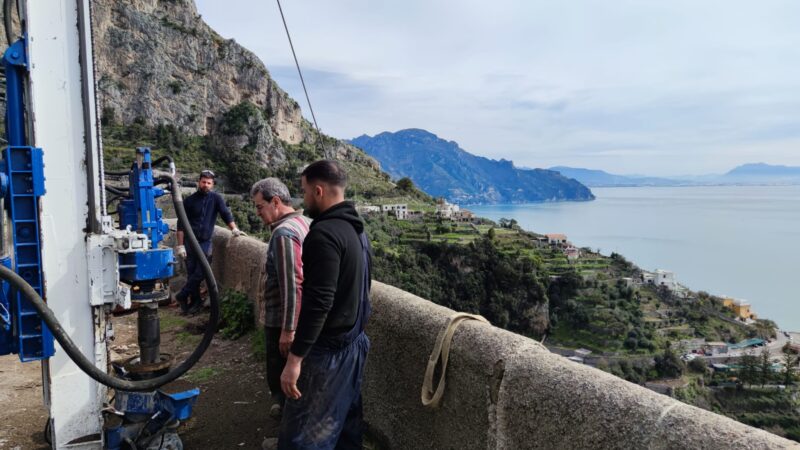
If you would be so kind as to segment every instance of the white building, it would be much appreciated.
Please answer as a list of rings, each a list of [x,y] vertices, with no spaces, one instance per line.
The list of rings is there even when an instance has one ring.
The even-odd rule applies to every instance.
[[[676,290],[679,286],[675,278],[674,272],[660,269],[657,269],[654,273],[655,278],[653,283],[657,286],[665,286],[672,291]]]
[[[387,205],[381,205],[381,211],[395,217],[399,220],[406,220],[408,217],[408,209],[406,204],[391,204]]]
[[[356,208],[359,214],[365,214],[378,213],[382,210],[379,206],[371,205],[358,205]]]
[[[665,286],[672,291],[678,291],[682,288],[677,281],[674,272],[660,269],[657,269],[653,272],[643,271],[641,277],[643,284],[650,284],[656,286]]]
[[[568,246],[564,251],[568,261],[574,261],[580,258],[581,254],[580,250],[577,248],[573,246]]]
[[[563,234],[553,233],[549,234],[546,234],[547,242],[552,245],[564,245],[568,244],[567,236]]]
[[[446,200],[442,200],[442,202],[437,204],[436,209],[436,215],[440,217],[447,218],[452,218],[455,214],[459,212],[460,208],[459,205],[455,204],[448,203]]]
[[[574,350],[574,356],[580,357],[581,358],[585,358],[589,356],[592,352],[592,351],[587,349],[581,348]]]

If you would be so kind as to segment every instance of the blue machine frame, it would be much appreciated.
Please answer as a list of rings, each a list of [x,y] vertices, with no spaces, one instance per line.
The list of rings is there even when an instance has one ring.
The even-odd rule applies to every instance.
[[[135,150],[138,164],[134,164],[129,175],[129,191],[132,197],[120,202],[119,211],[120,228],[124,229],[129,226],[133,230],[147,235],[150,242],[150,249],[146,251],[120,255],[120,275],[122,280],[131,283],[139,281],[146,281],[162,279],[172,277],[174,270],[174,258],[172,249],[158,249],[158,245],[169,232],[169,226],[163,220],[163,214],[161,209],[156,207],[155,199],[165,194],[165,191],[155,186],[154,181],[150,148],[140,147]]]
[[[10,214],[14,254],[13,264],[15,271],[43,297],[43,284],[39,216],[39,198],[45,194],[42,149],[25,146],[25,119],[23,98],[25,74],[27,70],[26,39],[24,38],[12,44],[2,57],[7,83],[6,131],[9,145],[4,151],[0,177],[0,193]],[[18,293],[11,299],[7,285],[5,281],[0,291],[0,355],[16,353],[23,362],[46,359],[54,354],[54,340],[52,334],[28,300]],[[13,267],[9,255],[1,255],[0,264]]]

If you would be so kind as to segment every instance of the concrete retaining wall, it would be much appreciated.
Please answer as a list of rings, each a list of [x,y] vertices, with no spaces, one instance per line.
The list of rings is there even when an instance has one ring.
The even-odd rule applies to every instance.
[[[445,395],[441,407],[435,410],[423,407],[420,400],[422,380],[428,357],[438,333],[453,311],[377,281],[372,289],[373,315],[367,330],[373,345],[368,361],[363,392],[367,422],[388,447],[394,449],[425,449],[624,448],[728,448],[755,449],[800,447],[793,442],[655,393],[596,369],[574,363],[552,353],[535,341],[501,329],[475,322],[465,322],[455,334],[450,355]],[[227,230],[219,229],[214,238],[214,269],[221,287],[230,287],[247,292],[251,299],[260,300],[264,282],[265,244],[249,238],[231,239]]]

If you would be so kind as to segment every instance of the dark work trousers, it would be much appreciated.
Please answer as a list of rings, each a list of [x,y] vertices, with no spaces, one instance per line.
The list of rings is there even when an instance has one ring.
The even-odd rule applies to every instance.
[[[371,259],[370,245],[365,233],[360,233],[364,262],[364,274],[359,307],[354,325],[348,332],[335,336],[319,336],[302,363],[297,386],[302,396],[296,400],[287,397],[279,433],[278,450],[351,450],[362,449],[363,421],[361,388],[370,342],[364,331],[371,311],[369,295]]]
[[[361,388],[370,342],[365,333],[361,332],[350,344],[338,350],[329,349],[314,345],[303,361],[300,375],[297,385],[302,395],[296,400],[287,397],[280,431],[278,449],[283,450],[295,449],[312,450],[339,450],[362,449],[363,423]]]
[[[200,294],[200,286],[205,277],[201,262],[189,251],[186,260],[187,278],[186,283],[176,297],[183,311],[191,307],[198,307],[202,306],[202,298]],[[200,244],[207,260],[210,264],[212,260],[211,249],[211,241],[200,243]]]
[[[281,387],[280,378],[286,363],[286,359],[280,354],[279,341],[282,329],[278,327],[265,327],[266,357],[266,376],[269,389],[274,403],[278,403],[282,406],[284,405],[285,397]]]

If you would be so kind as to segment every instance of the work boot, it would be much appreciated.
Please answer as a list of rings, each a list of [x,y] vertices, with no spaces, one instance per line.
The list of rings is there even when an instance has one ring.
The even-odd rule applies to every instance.
[[[186,312],[186,315],[193,316],[201,312],[203,306],[201,301],[194,300],[192,303],[188,308]]]
[[[281,419],[282,417],[282,411],[283,409],[281,403],[276,403],[271,406],[269,413],[270,417],[277,419]]]
[[[189,308],[187,295],[182,292],[179,292],[179,293],[175,295],[175,299],[178,303],[180,307],[181,312],[179,313],[182,315],[187,315]]]
[[[262,450],[277,450],[278,446],[278,438],[273,437],[269,437],[264,439],[261,446]]]

